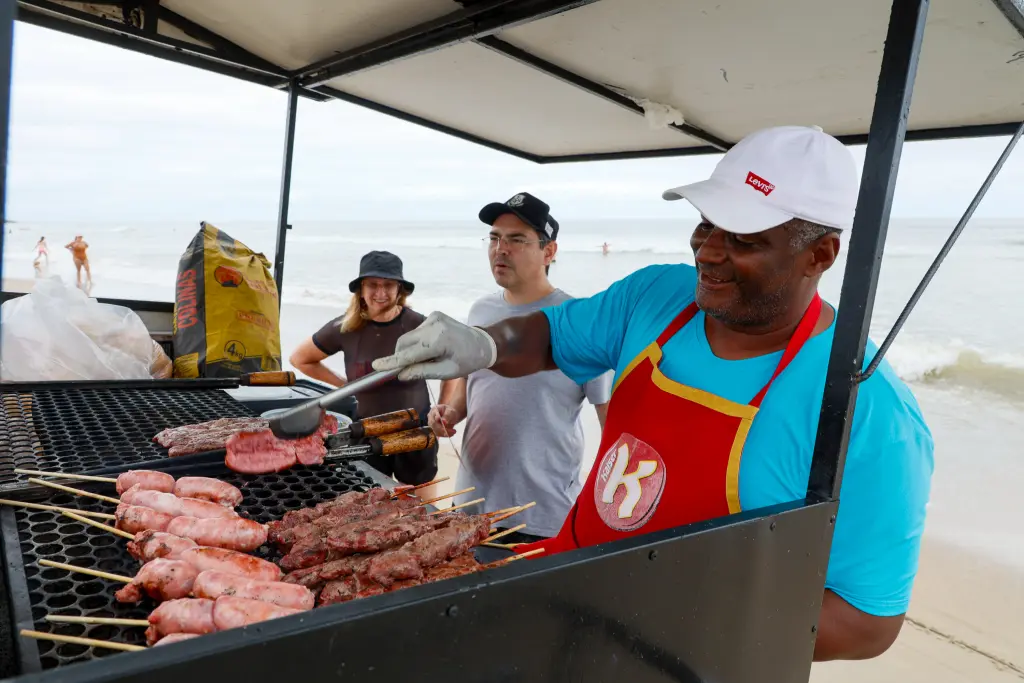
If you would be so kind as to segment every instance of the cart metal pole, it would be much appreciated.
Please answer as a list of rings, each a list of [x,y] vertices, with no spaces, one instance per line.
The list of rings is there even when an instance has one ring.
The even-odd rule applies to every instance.
[[[294,80],[289,83],[283,163],[279,204],[279,211],[274,261],[274,277],[278,292],[280,306],[282,292],[284,263],[287,232],[291,227],[288,222],[295,130],[299,90],[301,90]]]
[[[825,386],[807,493],[811,501],[834,500],[839,494],[857,393],[857,377],[862,367],[899,165],[928,9],[929,0],[893,0],[866,150],[863,172]]]
[[[5,239],[8,230],[6,215],[7,181],[7,163],[9,128],[9,117],[12,81],[12,65],[13,33],[17,4],[16,0],[0,0],[0,290],[3,290],[3,263]],[[2,359],[2,349],[0,349],[0,359]]]

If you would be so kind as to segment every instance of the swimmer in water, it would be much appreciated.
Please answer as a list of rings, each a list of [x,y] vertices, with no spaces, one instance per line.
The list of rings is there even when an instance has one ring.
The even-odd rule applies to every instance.
[[[84,240],[82,235],[76,235],[75,239],[64,247],[69,249],[72,253],[77,275],[77,281],[76,286],[82,290],[82,268],[84,267],[87,279],[85,290],[88,294],[92,287],[91,272],[87,254],[88,245]]]
[[[602,251],[603,255],[607,256],[609,253],[609,245],[606,241],[602,246]]]

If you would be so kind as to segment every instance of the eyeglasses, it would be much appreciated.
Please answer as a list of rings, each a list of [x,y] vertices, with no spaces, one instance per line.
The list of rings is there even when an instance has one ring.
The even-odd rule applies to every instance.
[[[493,235],[483,238],[483,243],[491,250],[495,250],[501,245],[511,252],[521,252],[527,245],[534,244],[538,244],[542,246],[546,243],[544,240],[529,240],[520,236],[514,236],[510,238]]]

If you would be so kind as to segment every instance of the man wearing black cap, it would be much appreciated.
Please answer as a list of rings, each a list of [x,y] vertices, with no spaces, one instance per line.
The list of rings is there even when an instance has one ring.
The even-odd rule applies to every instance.
[[[291,356],[290,361],[295,368],[306,375],[339,387],[372,371],[371,363],[376,359],[393,353],[398,338],[423,322],[425,317],[407,307],[407,298],[414,290],[414,284],[404,278],[402,261],[398,256],[384,251],[371,251],[361,258],[359,275],[348,284],[353,295],[347,311],[341,316],[329,322],[301,344]],[[430,408],[429,394],[425,381],[395,382],[355,394],[358,404],[357,415],[359,419],[412,407],[424,416]],[[421,484],[434,478],[437,471],[437,444],[426,450],[390,456],[369,456],[367,463],[404,484]],[[344,355],[345,376],[339,376],[321,362],[339,352]]]
[[[430,425],[440,437],[454,433],[453,427],[466,418],[461,467],[456,488],[475,487],[473,497],[486,497],[488,509],[499,509],[535,500],[535,506],[517,515],[515,522],[527,524],[526,532],[507,542],[518,542],[556,535],[587,474],[580,475],[584,449],[583,431],[579,416],[585,398],[596,406],[602,426],[611,386],[610,372],[581,386],[558,370],[510,380],[485,369],[464,378],[444,382],[439,404],[430,412]],[[510,317],[524,315],[573,298],[550,284],[546,273],[557,252],[558,223],[550,214],[548,204],[524,191],[501,203],[488,204],[480,212],[479,219],[491,228],[485,240],[493,277],[502,289],[475,302],[468,316],[469,325],[489,325]]]

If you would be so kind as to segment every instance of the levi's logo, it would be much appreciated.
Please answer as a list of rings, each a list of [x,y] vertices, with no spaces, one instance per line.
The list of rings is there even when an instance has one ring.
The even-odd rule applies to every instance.
[[[748,172],[745,182],[746,184],[750,185],[767,196],[775,189],[774,185],[752,172]]]

